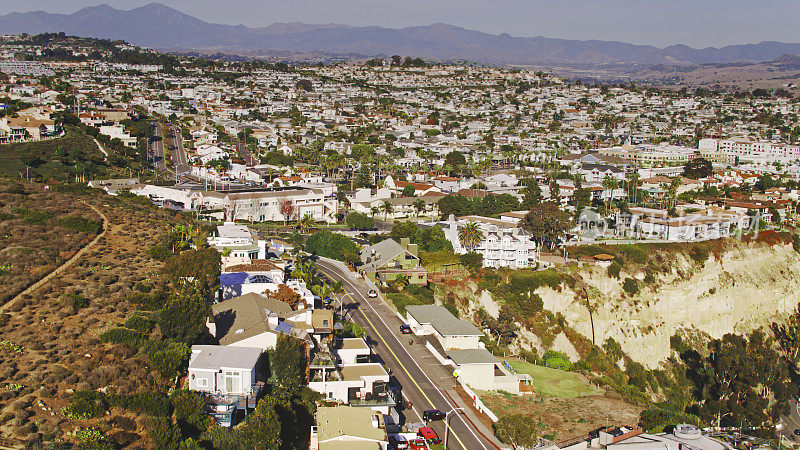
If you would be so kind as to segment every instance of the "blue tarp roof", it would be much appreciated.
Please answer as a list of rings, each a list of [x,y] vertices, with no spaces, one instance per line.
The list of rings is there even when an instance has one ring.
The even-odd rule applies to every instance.
[[[292,328],[291,324],[287,323],[288,322],[281,321],[275,329],[275,331],[285,334],[290,334],[292,329]]]
[[[248,274],[244,272],[239,272],[235,273],[224,273],[220,275],[220,284],[224,286],[237,285],[244,284],[247,279]]]

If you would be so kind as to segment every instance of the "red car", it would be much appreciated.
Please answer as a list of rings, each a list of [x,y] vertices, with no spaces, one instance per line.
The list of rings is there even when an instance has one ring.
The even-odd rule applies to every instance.
[[[418,438],[419,439],[410,440],[408,443],[409,447],[409,450],[428,450],[428,446],[426,444],[424,439]]]
[[[418,431],[418,436],[424,439],[428,445],[437,445],[441,443],[441,442],[436,433],[431,427],[421,427]]]

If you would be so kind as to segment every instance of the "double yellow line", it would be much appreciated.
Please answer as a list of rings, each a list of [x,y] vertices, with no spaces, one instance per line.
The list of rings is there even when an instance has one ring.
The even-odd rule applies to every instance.
[[[378,337],[389,351],[412,382],[418,389],[423,396],[428,402],[432,408],[436,408],[433,403],[404,365],[377,329],[373,323],[357,303],[356,307]],[[452,436],[456,438],[461,447],[466,450],[467,448],[445,419],[445,425]],[[329,273],[318,266],[318,269],[330,278],[335,278]],[[352,299],[352,293],[348,293],[344,296],[350,295]]]

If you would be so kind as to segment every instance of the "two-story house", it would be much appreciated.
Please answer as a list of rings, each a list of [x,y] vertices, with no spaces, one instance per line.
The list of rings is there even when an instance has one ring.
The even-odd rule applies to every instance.
[[[421,285],[427,285],[427,270],[420,266],[420,260],[418,256],[418,244],[410,244],[409,238],[402,238],[400,244],[392,239],[387,239],[376,244],[366,247],[360,252],[361,264],[359,271],[374,282],[388,283],[395,280],[400,275],[406,276],[410,284]]]

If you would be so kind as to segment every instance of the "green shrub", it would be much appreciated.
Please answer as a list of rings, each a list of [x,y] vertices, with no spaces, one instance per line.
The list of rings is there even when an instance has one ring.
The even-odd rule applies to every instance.
[[[171,413],[171,405],[165,394],[154,392],[141,392],[141,393],[125,395],[120,394],[108,396],[108,403],[112,406],[116,406],[151,416],[158,417],[168,417]]]
[[[346,218],[346,222],[349,227],[353,230],[371,230],[375,229],[375,220],[365,214],[356,212],[351,212]]]
[[[131,347],[139,347],[146,338],[141,332],[132,329],[120,327],[115,327],[103,333],[99,337],[101,341],[117,344],[127,345]]]
[[[166,341],[151,341],[147,340],[143,342],[142,349],[143,353],[148,356],[152,367],[157,370],[163,375],[170,378],[178,375],[183,367],[188,361],[190,353],[190,349],[188,345],[182,342]]]
[[[634,295],[639,292],[639,288],[638,281],[633,278],[626,278],[623,283],[623,290],[630,295]]]
[[[450,303],[443,303],[444,308],[448,310],[451,314],[457,318],[459,317],[460,313],[457,307],[454,305]]]
[[[665,428],[683,423],[698,424],[700,419],[696,416],[679,411],[653,406],[644,410],[640,413],[640,423],[647,433],[658,433],[663,432]]]
[[[562,352],[553,350],[548,350],[542,355],[541,362],[547,367],[554,368],[559,370],[568,371],[572,369],[572,364],[566,354]]]
[[[174,412],[174,416],[177,423],[180,427],[183,435],[196,435],[207,429],[210,424],[210,418],[206,416],[204,410],[205,402],[201,394],[195,391],[182,389],[171,392],[170,399]]]
[[[617,386],[617,389],[622,396],[624,400],[628,402],[633,404],[637,404],[641,405],[649,403],[649,399],[643,391],[639,387],[632,385],[629,384]]]
[[[694,261],[699,264],[704,264],[709,258],[710,254],[707,248],[700,246],[694,246],[689,253],[690,258]]]
[[[148,432],[148,436],[151,442],[153,448],[172,450],[180,448],[181,438],[180,430],[172,423],[171,419],[159,418],[150,418],[147,423]]]
[[[168,293],[162,289],[158,289],[149,293],[139,292],[133,292],[128,296],[127,300],[143,310],[151,311],[161,309],[166,303],[168,299]]]
[[[519,354],[519,357],[524,360],[530,363],[534,364],[538,364],[539,362],[539,358],[535,350],[521,350]]]
[[[409,305],[421,305],[426,303],[415,297],[411,295],[404,293],[391,293],[386,296],[389,300],[390,299],[400,313],[401,314],[405,315],[406,311],[406,307]]]
[[[130,329],[138,331],[143,334],[147,334],[151,332],[155,325],[153,321],[143,316],[138,314],[134,314],[127,319],[123,326]]]
[[[618,261],[614,260],[612,262],[607,269],[607,273],[609,277],[615,278],[619,278],[622,267],[622,266]]]
[[[459,260],[461,264],[465,267],[469,269],[475,270],[481,268],[483,264],[483,255],[479,253],[473,252],[470,252],[460,255]]]
[[[105,394],[95,391],[76,391],[70,399],[70,404],[65,408],[65,413],[68,418],[87,419],[95,418],[104,414],[108,409],[109,405],[107,400]]]
[[[79,232],[86,233],[92,235],[99,234],[102,230],[102,226],[100,222],[94,221],[78,216],[66,216],[58,219],[57,223],[59,227],[70,229]]]
[[[639,264],[643,264],[647,263],[649,256],[648,252],[646,250],[635,244],[624,244],[618,246],[618,250],[624,255],[626,259],[634,263]]]
[[[75,293],[70,293],[65,295],[68,300],[72,305],[75,311],[77,311],[88,306],[90,302],[87,298]]]

